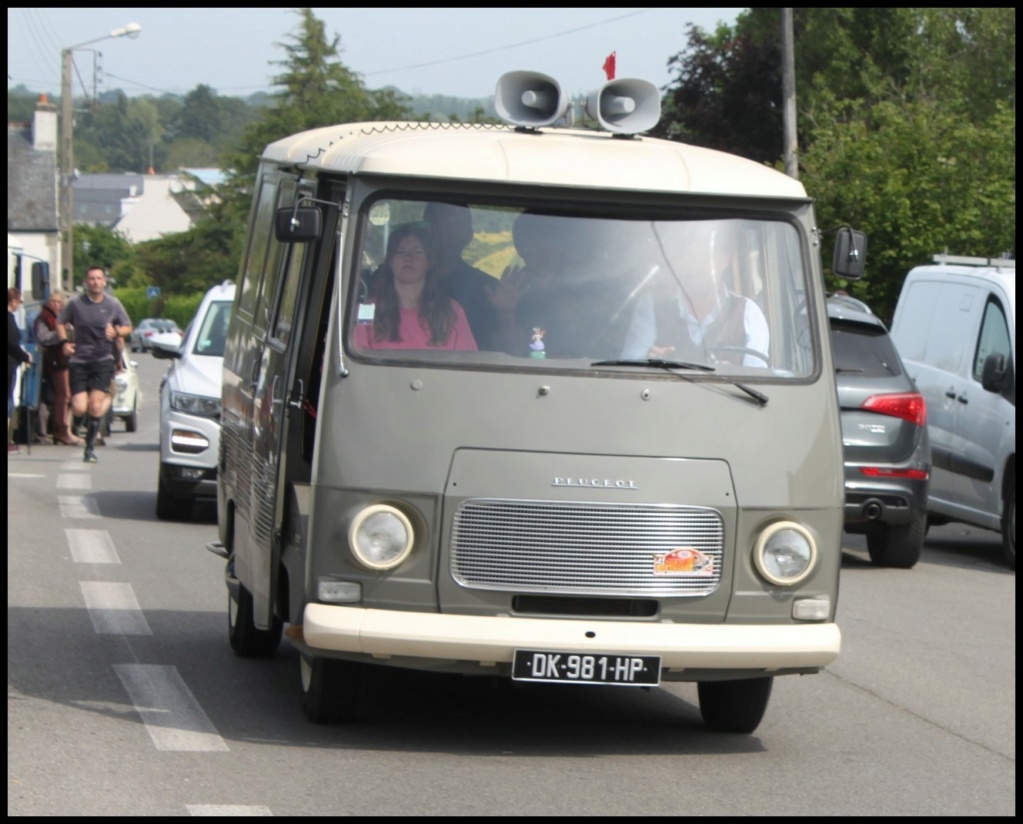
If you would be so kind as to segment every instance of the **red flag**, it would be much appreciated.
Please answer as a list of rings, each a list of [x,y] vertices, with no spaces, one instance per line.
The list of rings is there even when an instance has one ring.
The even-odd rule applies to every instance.
[[[602,68],[606,74],[606,78],[609,82],[615,78],[616,70],[616,52],[612,52],[605,60]]]

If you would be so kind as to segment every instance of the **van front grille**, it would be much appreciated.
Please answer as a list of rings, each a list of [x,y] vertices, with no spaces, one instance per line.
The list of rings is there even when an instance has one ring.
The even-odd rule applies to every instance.
[[[462,503],[454,514],[450,569],[456,582],[468,588],[522,592],[630,596],[682,596],[705,595],[715,590],[720,582],[724,540],[723,519],[718,511],[703,507],[585,503],[497,499],[469,499]]]

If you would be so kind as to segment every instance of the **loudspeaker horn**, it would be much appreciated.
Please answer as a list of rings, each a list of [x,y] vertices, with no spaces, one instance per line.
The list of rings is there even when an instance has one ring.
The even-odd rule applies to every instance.
[[[504,121],[517,126],[535,127],[549,126],[563,116],[568,108],[570,101],[556,80],[545,74],[527,71],[514,71],[503,74],[497,84],[494,103],[496,112]]]
[[[660,95],[656,86],[648,81],[634,78],[623,78],[608,82],[589,96],[586,105],[587,114],[599,123],[602,128],[612,132],[632,134],[646,131],[655,126],[660,119],[661,111]]]

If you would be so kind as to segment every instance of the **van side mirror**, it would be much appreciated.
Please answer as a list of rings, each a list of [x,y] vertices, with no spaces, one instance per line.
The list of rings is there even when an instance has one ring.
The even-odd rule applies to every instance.
[[[1000,393],[1005,385],[1007,375],[1005,354],[995,352],[986,356],[982,369],[982,386],[987,392]]]
[[[864,275],[867,247],[867,238],[864,233],[844,226],[837,232],[832,268],[835,275],[848,280],[858,280]]]
[[[315,207],[286,207],[277,210],[275,217],[275,236],[277,240],[284,242],[307,242],[319,239],[322,234],[322,216],[320,210]]]
[[[50,274],[49,263],[45,261],[34,261],[31,266],[31,278],[32,292],[34,299],[41,301],[45,301],[49,299],[50,295]]]

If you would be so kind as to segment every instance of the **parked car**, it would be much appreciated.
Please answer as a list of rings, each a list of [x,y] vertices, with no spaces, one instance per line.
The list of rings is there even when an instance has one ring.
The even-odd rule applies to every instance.
[[[114,392],[110,410],[110,420],[119,419],[123,421],[127,432],[135,432],[138,427],[138,412],[142,402],[142,395],[139,378],[136,370],[137,362],[130,359],[127,353],[123,348],[120,353],[120,367],[114,378]],[[106,431],[109,432],[109,422]]]
[[[842,429],[845,489],[845,532],[865,535],[871,561],[878,566],[910,568],[919,560],[926,531],[927,500],[931,463],[925,401],[905,368],[884,323],[862,302],[846,296],[832,296],[827,300]]]
[[[934,467],[928,500],[928,521],[934,525],[957,521],[1001,532],[1006,563],[1015,570],[1015,329],[1015,260],[935,255],[933,264],[915,267],[907,274],[894,312],[892,337],[928,405]]]
[[[146,318],[133,328],[130,338],[131,352],[145,352],[151,348],[151,340],[154,334],[165,333],[182,333],[174,320],[159,318]]]
[[[210,289],[204,297],[179,346],[171,335],[161,335],[151,338],[154,357],[172,361],[160,387],[160,458],[156,514],[161,520],[184,520],[190,517],[195,499],[216,497],[217,463],[219,451],[222,371],[225,342],[235,291],[234,284],[226,282]]]

